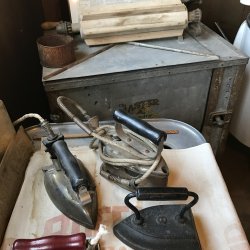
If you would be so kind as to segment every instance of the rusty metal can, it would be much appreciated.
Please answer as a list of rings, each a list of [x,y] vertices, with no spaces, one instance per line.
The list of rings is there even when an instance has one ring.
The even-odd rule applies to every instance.
[[[71,63],[75,61],[75,57],[73,43],[73,39],[71,36],[57,35],[45,35],[37,39],[37,45],[41,64],[45,67],[52,68],[59,68]]]

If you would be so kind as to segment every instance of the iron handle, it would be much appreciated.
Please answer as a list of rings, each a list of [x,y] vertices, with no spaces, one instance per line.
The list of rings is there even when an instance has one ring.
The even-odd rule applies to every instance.
[[[16,240],[13,244],[13,250],[23,250],[42,249],[53,250],[57,249],[64,250],[81,250],[86,249],[86,235],[83,233],[77,233],[79,234],[67,235],[61,235],[49,236],[33,239],[20,239]]]
[[[125,112],[121,110],[116,110],[113,114],[113,116],[114,120],[122,124],[134,132],[148,139],[154,143],[154,144],[159,145],[161,141],[165,140],[167,136],[168,135],[164,132],[160,130],[155,128],[146,122],[130,115]]]
[[[183,4],[202,4],[202,0],[181,0]]]
[[[188,190],[187,188],[177,187],[163,187],[151,188],[145,187],[143,188],[138,188],[136,191],[136,196],[137,200],[159,201],[170,200],[187,200],[189,195],[188,194]]]
[[[139,200],[151,200],[155,201],[170,200],[186,200],[189,196],[193,197],[193,200],[187,204],[183,206],[179,213],[179,217],[183,219],[184,213],[198,202],[199,197],[196,193],[192,192],[185,188],[179,187],[165,187],[161,188],[145,187],[143,188],[139,188],[135,191],[137,192],[130,193],[125,197],[124,201],[128,208],[129,207],[135,214],[135,218],[136,218],[135,222],[138,224],[142,224],[143,223],[143,219],[139,211],[134,205],[130,203],[130,199],[135,197]]]
[[[70,180],[72,186],[74,190],[78,192],[80,187],[85,186],[83,187],[89,188],[89,182],[87,177],[87,173],[84,173],[84,169],[81,170],[79,164],[77,160],[69,150],[67,145],[65,141],[64,142],[63,137],[59,137],[54,140],[54,141],[50,143],[46,143],[46,141],[44,141],[44,143],[51,155],[53,159],[53,157],[59,161],[60,165],[66,173],[66,174]]]

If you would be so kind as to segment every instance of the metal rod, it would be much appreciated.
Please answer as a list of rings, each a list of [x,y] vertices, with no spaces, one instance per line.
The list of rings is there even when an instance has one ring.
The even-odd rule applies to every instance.
[[[192,51],[186,50],[173,48],[162,46],[152,45],[143,43],[135,42],[127,42],[128,44],[137,46],[149,48],[153,49],[164,50],[174,52],[188,54],[199,56],[203,56],[207,57],[216,56],[212,54],[208,54]]]
[[[43,80],[48,80],[48,79],[57,75],[83,62],[103,52],[113,47],[114,46],[116,45],[112,44],[110,45],[108,45],[90,54],[85,57],[75,61],[75,62],[72,63],[63,67],[63,68],[57,70],[49,74],[44,77],[43,76]]]
[[[124,201],[127,207],[131,209],[135,214],[136,219],[138,222],[142,222],[142,218],[140,213],[138,209],[132,204],[128,201],[132,198],[136,197],[136,193],[134,192],[135,193],[130,193],[125,197]]]
[[[170,135],[171,134],[179,134],[179,130],[166,130],[164,131],[165,133]]]
[[[225,40],[229,41],[229,40],[220,26],[216,21],[215,24],[217,28]]]
[[[179,215],[181,219],[182,219],[186,211],[196,204],[198,202],[199,198],[199,197],[196,193],[192,192],[188,192],[188,196],[190,196],[194,198],[190,203],[184,206],[181,210]]]

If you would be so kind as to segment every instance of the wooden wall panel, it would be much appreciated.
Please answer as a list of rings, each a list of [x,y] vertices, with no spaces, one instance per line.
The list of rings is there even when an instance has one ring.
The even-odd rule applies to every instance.
[[[42,0],[44,16],[44,19],[48,21],[58,21],[62,20],[61,9],[60,4],[61,0]]]
[[[40,25],[43,20],[43,13],[41,0],[17,0],[4,0],[0,2],[0,31],[1,35],[0,44],[0,99],[3,100],[11,118],[13,120],[28,112],[35,112],[45,116],[48,116],[48,106],[45,93],[41,81],[41,66],[39,62],[39,58],[37,49],[36,40],[42,33]]]
[[[69,10],[68,1],[66,0],[42,0],[43,10],[44,16],[44,20],[49,21],[62,21],[60,20],[66,21],[70,21],[70,14]]]

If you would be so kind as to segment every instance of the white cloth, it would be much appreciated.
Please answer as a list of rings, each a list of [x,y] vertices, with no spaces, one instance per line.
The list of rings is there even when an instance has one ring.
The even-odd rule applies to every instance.
[[[249,7],[250,3],[250,0],[240,0],[240,3],[244,5],[248,5]]]
[[[200,198],[198,203],[192,208],[199,237],[203,250],[249,250],[249,245],[221,174],[209,144],[205,144],[192,148],[180,150],[164,150],[162,154],[166,161],[170,169],[169,186],[179,186],[186,187],[191,191],[197,192]],[[89,238],[95,236],[96,231],[88,230],[81,226],[73,222],[62,214],[53,204],[46,193],[43,183],[43,174],[41,169],[50,164],[50,160],[48,154],[38,150],[32,157],[26,172],[25,180],[17,201],[7,229],[3,244],[1,250],[11,249],[12,242],[18,238],[34,238],[49,235],[71,234],[81,232],[85,232]],[[98,174],[101,162],[98,158],[97,162],[95,153],[86,147],[80,147],[76,148],[71,148],[72,153],[82,160],[95,178],[97,188],[99,204],[99,216],[97,230],[100,223],[107,226],[109,233],[102,238],[101,243],[101,248],[105,250],[127,250],[129,248],[123,244],[112,234],[112,226],[132,213],[124,204],[123,199],[128,192],[116,185],[109,182]],[[138,207],[142,208],[157,204],[157,202],[150,202],[136,202]]]
[[[244,78],[244,82],[242,87],[237,105],[235,109],[230,130],[233,135],[242,143],[249,147],[250,147],[250,90],[250,63],[248,63],[246,67]],[[234,42],[234,46],[235,46],[248,56],[250,57],[250,29],[248,26],[246,21],[244,21],[241,26],[237,34]]]

